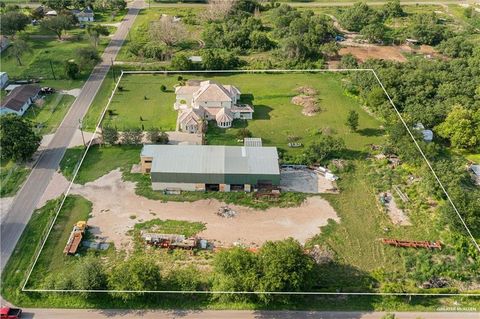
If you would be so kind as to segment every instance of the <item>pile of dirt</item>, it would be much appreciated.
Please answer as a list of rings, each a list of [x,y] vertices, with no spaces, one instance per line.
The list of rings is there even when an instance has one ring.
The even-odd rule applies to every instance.
[[[296,89],[296,92],[302,95],[312,96],[316,96],[318,94],[317,90],[311,87],[307,86],[301,86]]]
[[[303,114],[307,116],[312,116],[319,112],[320,108],[318,104],[317,98],[314,96],[306,95],[302,94],[292,98],[291,103],[295,105],[303,106],[302,113]]]

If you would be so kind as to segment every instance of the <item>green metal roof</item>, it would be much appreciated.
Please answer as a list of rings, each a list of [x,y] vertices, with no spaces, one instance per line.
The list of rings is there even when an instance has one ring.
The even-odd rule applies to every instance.
[[[255,147],[233,146],[199,145],[144,145],[141,155],[154,158],[153,159],[151,172],[194,174],[245,174],[268,175],[279,175],[278,155],[276,147]]]

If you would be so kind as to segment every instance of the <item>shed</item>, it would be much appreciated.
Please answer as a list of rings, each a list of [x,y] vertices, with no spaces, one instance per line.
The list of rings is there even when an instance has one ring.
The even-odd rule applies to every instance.
[[[480,177],[480,165],[476,164],[474,164],[470,166],[470,169],[475,175]]]
[[[433,131],[429,130],[422,130],[423,140],[427,142],[431,142],[433,139],[433,135],[434,137]]]
[[[225,191],[229,191],[232,186],[236,189],[250,190],[251,185],[265,184],[280,185],[280,174],[277,149],[273,147],[254,147],[207,145],[144,145],[140,157],[152,159],[150,175],[152,182],[152,188],[156,190],[175,189],[188,190],[192,191],[209,189]]]
[[[8,84],[8,80],[9,80],[7,72],[0,72],[0,89],[2,89]]]
[[[247,147],[262,147],[262,139],[260,138],[244,138],[244,146]]]

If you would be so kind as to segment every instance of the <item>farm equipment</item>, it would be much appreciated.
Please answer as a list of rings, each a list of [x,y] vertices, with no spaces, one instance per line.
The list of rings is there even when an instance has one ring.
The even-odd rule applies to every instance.
[[[2,307],[0,310],[0,319],[18,319],[21,317],[22,311],[22,310],[18,308]]]
[[[397,247],[407,247],[418,248],[437,249],[441,249],[442,247],[440,241],[431,242],[429,241],[408,241],[393,239],[387,239],[383,238],[381,239],[384,244],[385,244]]]
[[[86,229],[87,225],[86,221],[78,221],[73,227],[73,229],[70,235],[66,245],[64,249],[64,254],[69,255],[73,255],[77,252],[78,248],[79,247]]]
[[[187,239],[184,235],[172,234],[168,234],[146,233],[142,233],[141,236],[147,244],[153,246],[163,248],[174,249],[178,248],[191,250],[196,247],[198,243],[197,238],[192,237]]]

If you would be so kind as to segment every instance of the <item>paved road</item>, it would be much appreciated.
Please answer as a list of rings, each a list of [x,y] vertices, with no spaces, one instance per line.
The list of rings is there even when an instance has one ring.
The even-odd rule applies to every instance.
[[[327,312],[305,311],[237,311],[233,310],[217,311],[185,311],[181,310],[173,311],[131,311],[109,310],[66,310],[44,309],[28,309],[22,318],[35,319],[81,319],[85,318],[94,319],[113,319],[117,318],[126,319],[140,318],[147,319],[172,319],[176,318],[189,319],[222,319],[226,318],[231,319],[380,319],[387,313],[381,312]],[[430,319],[480,319],[480,313],[471,312],[408,312],[395,313],[397,319],[415,319],[419,318]]]
[[[344,2],[342,1],[331,1],[327,2],[284,2],[291,6],[298,7],[331,7],[352,6],[357,2],[355,1]],[[400,1],[402,5],[414,5],[418,4],[427,5],[435,5],[458,4],[466,4],[471,2],[464,0],[439,0],[435,1],[423,0],[408,0],[404,1]],[[152,1],[151,7],[200,7],[207,5],[202,3],[158,3]],[[375,0],[371,1],[365,1],[369,5],[382,5],[388,2],[386,0]]]
[[[18,193],[7,215],[3,218],[0,230],[1,238],[0,251],[1,249],[0,271],[3,271],[4,267],[33,212],[59,164],[79,124],[79,120],[83,118],[98,91],[110,68],[111,60],[115,58],[122,45],[124,40],[140,9],[144,4],[143,0],[136,0],[131,6],[127,14],[111,40],[102,57],[102,62],[95,67],[85,84],[80,94],[74,102],[55,134],[47,149],[42,154],[23,187]]]

